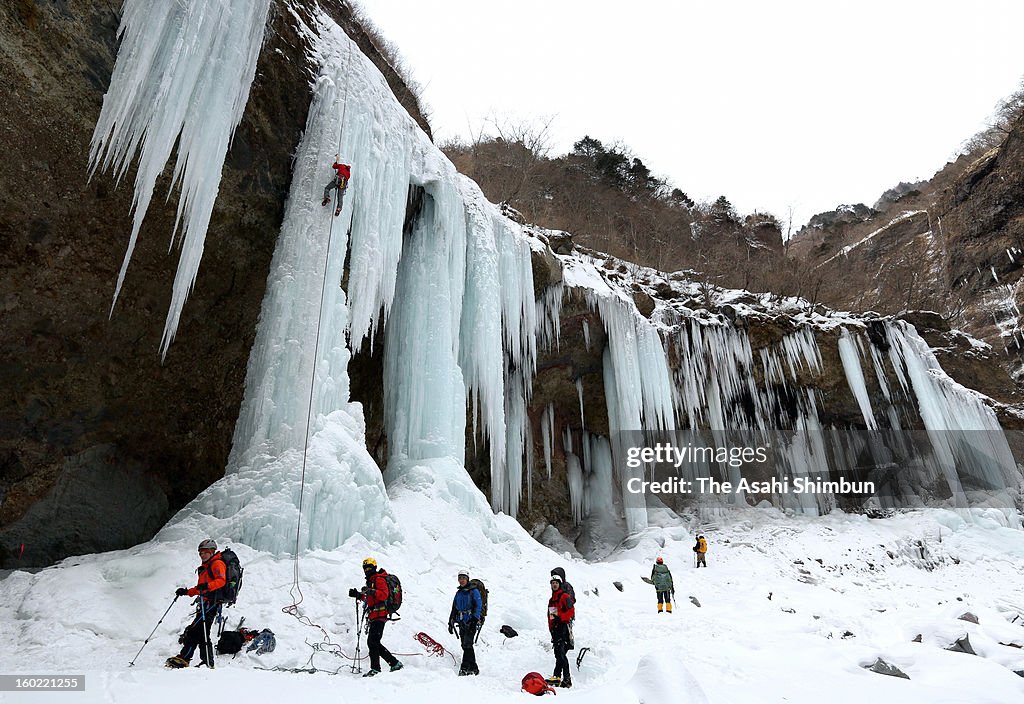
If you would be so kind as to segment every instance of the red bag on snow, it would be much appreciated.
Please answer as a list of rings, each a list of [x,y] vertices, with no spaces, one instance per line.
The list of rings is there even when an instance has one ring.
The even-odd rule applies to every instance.
[[[549,692],[553,693],[557,695],[555,689],[547,684],[544,678],[540,673],[535,672],[531,672],[523,677],[521,690],[524,690],[529,693],[534,695],[541,696]]]

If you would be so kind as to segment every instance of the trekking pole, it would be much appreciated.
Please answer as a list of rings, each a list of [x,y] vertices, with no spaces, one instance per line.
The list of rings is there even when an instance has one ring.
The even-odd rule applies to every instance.
[[[145,640],[142,646],[134,658],[129,664],[129,666],[134,666],[135,662],[156,631],[179,597],[176,595],[171,604],[163,614],[153,630]]]
[[[203,625],[203,631],[205,635],[205,644],[207,659],[207,664],[210,669],[214,669],[215,665],[213,658],[213,648],[210,639],[210,630],[207,628],[205,615],[206,615],[205,601],[200,593],[200,612]]]
[[[351,673],[361,673],[360,657],[362,626],[359,608],[360,604],[359,600],[355,600],[356,621],[357,631],[357,644],[352,666],[350,668]]]

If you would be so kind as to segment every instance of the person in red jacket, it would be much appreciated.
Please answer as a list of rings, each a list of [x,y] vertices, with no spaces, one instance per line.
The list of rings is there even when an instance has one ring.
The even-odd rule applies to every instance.
[[[178,655],[168,659],[166,665],[172,668],[183,668],[189,666],[191,658],[198,646],[200,650],[201,663],[209,667],[213,667],[213,649],[210,640],[211,627],[218,613],[220,602],[217,593],[227,584],[226,567],[214,540],[206,538],[197,547],[202,564],[197,568],[198,578],[197,586],[190,588],[179,587],[176,591],[176,596],[198,596],[196,614],[192,622],[186,629],[180,639],[182,650]]]
[[[350,166],[339,162],[339,155],[336,154],[332,167],[335,171],[335,175],[330,182],[324,189],[322,205],[327,206],[330,202],[330,191],[334,189],[338,189],[338,200],[337,211],[341,210],[342,201],[350,176]]]
[[[572,686],[571,673],[567,653],[572,647],[571,622],[575,615],[573,599],[563,587],[563,581],[558,574],[551,576],[550,585],[552,593],[548,603],[548,624],[551,635],[555,657],[555,666],[553,676],[547,679],[548,684],[568,688]]]
[[[381,642],[383,632],[388,619],[386,603],[390,590],[386,581],[387,574],[385,570],[378,569],[376,560],[368,556],[363,562],[363,569],[367,584],[359,591],[350,588],[349,596],[363,601],[365,605],[365,612],[368,622],[367,639],[370,661],[370,670],[362,676],[370,677],[380,674],[380,662],[381,658],[388,663],[392,672],[402,669],[403,665]]]

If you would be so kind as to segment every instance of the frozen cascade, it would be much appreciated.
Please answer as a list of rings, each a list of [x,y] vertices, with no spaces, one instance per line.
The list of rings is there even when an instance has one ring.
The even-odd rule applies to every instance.
[[[198,520],[264,549],[289,551],[286,525],[297,520],[298,484],[307,408],[313,407],[300,548],[329,548],[357,532],[381,542],[399,538],[379,471],[366,451],[361,406],[350,402],[347,368],[351,352],[384,331],[386,424],[391,454],[386,474],[391,491],[436,480],[444,483],[452,499],[474,507],[483,500],[463,469],[468,399],[475,430],[487,436],[491,454],[492,508],[515,515],[524,483],[531,492],[533,433],[527,411],[538,349],[558,348],[563,284],[548,287],[535,302],[528,235],[486,202],[477,186],[457,172],[398,105],[383,79],[333,22],[321,15],[320,37],[311,36],[314,55],[321,66],[304,138],[297,151],[293,183],[247,375],[245,399],[236,430],[228,474],[178,516],[166,530],[169,535]],[[794,476],[812,472],[826,454],[815,392],[800,379],[821,371],[821,356],[811,327],[804,326],[754,355],[745,331],[686,318],[671,335],[679,358],[670,372],[660,311],[654,324],[639,314],[629,297],[600,281],[585,290],[590,309],[599,311],[607,336],[603,368],[610,438],[582,433],[577,455],[569,428],[563,429],[573,519],[618,520],[614,508],[634,470],[623,469],[621,431],[667,431],[678,424],[719,431],[736,428],[763,434],[786,425],[793,439],[782,451]],[[997,430],[992,412],[911,350],[920,339],[912,329],[890,327],[890,359],[905,391],[912,387],[929,431],[957,417]],[[317,204],[340,133],[342,158],[353,163],[353,178],[341,218],[334,219]],[[959,441],[935,442],[950,457],[1009,456],[1001,432],[990,448]],[[862,341],[846,333],[849,380],[867,396],[861,364]],[[555,437],[554,407],[549,405],[539,418],[548,476]],[[627,531],[635,533],[648,525],[644,508],[624,508]],[[1002,488],[1009,478],[976,461],[975,474]],[[792,407],[781,413],[778,388],[758,388],[759,375],[767,386],[786,388]],[[338,288],[347,249],[350,257],[347,290]],[[872,360],[888,400],[880,357],[871,346]],[[593,265],[575,260],[576,277],[590,276]],[[800,502],[798,511],[827,510],[827,505]],[[320,328],[319,358],[314,361],[311,343]],[[333,240],[325,272],[328,232]],[[326,278],[322,316],[319,292]]]
[[[860,359],[860,353],[854,338],[847,329],[843,326],[838,343],[838,347],[847,382],[857,401],[868,430],[877,430],[877,424],[872,410]]]
[[[455,190],[442,181],[427,186],[419,214],[405,243],[400,261],[395,300],[387,325],[384,381],[386,426],[392,463],[396,459],[412,461],[448,457],[464,465],[466,392],[461,371],[457,363],[459,346],[459,319],[453,312],[461,311],[465,279],[466,218],[462,202]],[[457,251],[464,256],[452,256]]]
[[[351,186],[343,216],[333,219],[316,198],[332,156],[336,149],[343,111],[348,122],[345,145],[349,153],[371,153],[372,145],[358,136],[365,133],[351,127],[367,119],[360,110],[344,110],[344,101],[372,100],[361,94],[373,88],[364,71],[348,71],[354,61],[366,61],[359,52],[347,49],[347,40],[336,30],[332,46],[317,57],[323,72],[316,84],[303,139],[297,150],[292,183],[247,371],[245,394],[236,426],[226,475],[180,514],[176,522],[207,515],[226,523],[217,534],[232,535],[253,547],[278,553],[291,551],[298,507],[307,411],[312,410],[299,548],[331,549],[357,532],[383,542],[398,537],[380,471],[366,450],[361,405],[349,403],[348,350],[345,335],[349,312],[344,291],[330,283],[341,280],[352,207],[368,191]],[[320,326],[316,381],[312,384],[314,344]],[[329,235],[332,239],[326,273],[324,267]]]
[[[182,309],[196,278],[227,150],[247,103],[264,32],[270,0],[183,0],[155,3],[144,0],[125,0],[119,30],[120,46],[108,90],[94,130],[90,150],[90,171],[112,169],[119,181],[139,155],[133,201],[133,226],[113,297],[115,304],[157,181],[177,144],[176,161],[170,188],[182,185],[171,245],[172,249],[179,225],[182,229],[181,253],[161,343],[161,353],[165,355],[175,335]]]
[[[993,411],[982,402],[979,394],[960,385],[945,374],[930,348],[913,327],[902,321],[888,325],[887,334],[894,364],[904,367],[916,398],[919,411],[941,471],[958,506],[967,506],[967,499],[960,477],[965,475],[988,490],[1001,490],[1007,487],[1016,487],[1020,482],[1013,457],[1002,429]]]
[[[581,522],[583,514],[584,490],[584,483],[582,467],[579,459],[575,454],[566,453],[566,470],[573,521],[576,525]]]
[[[540,422],[544,457],[547,479],[551,480],[551,464],[554,435],[554,412],[553,403],[550,403],[542,413]]]
[[[575,384],[577,391],[579,403],[580,420],[581,428],[586,433],[585,413],[584,410],[582,377],[577,377]]]

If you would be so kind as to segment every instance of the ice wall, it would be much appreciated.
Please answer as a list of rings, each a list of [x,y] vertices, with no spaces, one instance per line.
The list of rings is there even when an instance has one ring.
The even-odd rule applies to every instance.
[[[294,179],[247,375],[245,399],[235,434],[228,477],[282,471],[282,458],[299,455],[307,440],[312,449],[345,418],[359,419],[359,405],[350,403],[347,365],[352,352],[383,327],[385,424],[388,438],[387,484],[403,485],[427,472],[444,478],[445,495],[465,504],[476,490],[462,466],[465,457],[467,399],[472,407],[473,433],[487,439],[491,455],[493,507],[515,513],[523,484],[523,458],[532,440],[525,408],[535,365],[538,331],[550,330],[553,313],[534,302],[530,248],[518,226],[502,217],[474,183],[461,176],[400,107],[383,78],[330,19],[322,15],[310,35],[316,63],[321,66],[304,138],[297,153]],[[347,530],[386,540],[390,513],[382,476],[367,456],[339,468],[361,509],[347,508],[362,519],[331,534],[343,540]],[[319,205],[319,194],[330,173],[329,165],[335,153],[352,166],[352,177],[340,218]],[[347,510],[313,485],[312,512],[327,512],[313,522],[337,523],[334,512]],[[339,287],[348,255],[347,289]]]
[[[118,32],[120,47],[108,90],[93,135],[90,153],[90,170],[112,168],[120,181],[138,155],[133,206],[135,219],[115,289],[115,304],[157,181],[176,147],[176,159],[170,188],[181,186],[172,249],[180,226],[181,232],[179,264],[160,349],[165,354],[175,334],[182,309],[196,278],[227,149],[247,103],[271,0],[180,0],[154,3],[147,0],[125,0]]]

